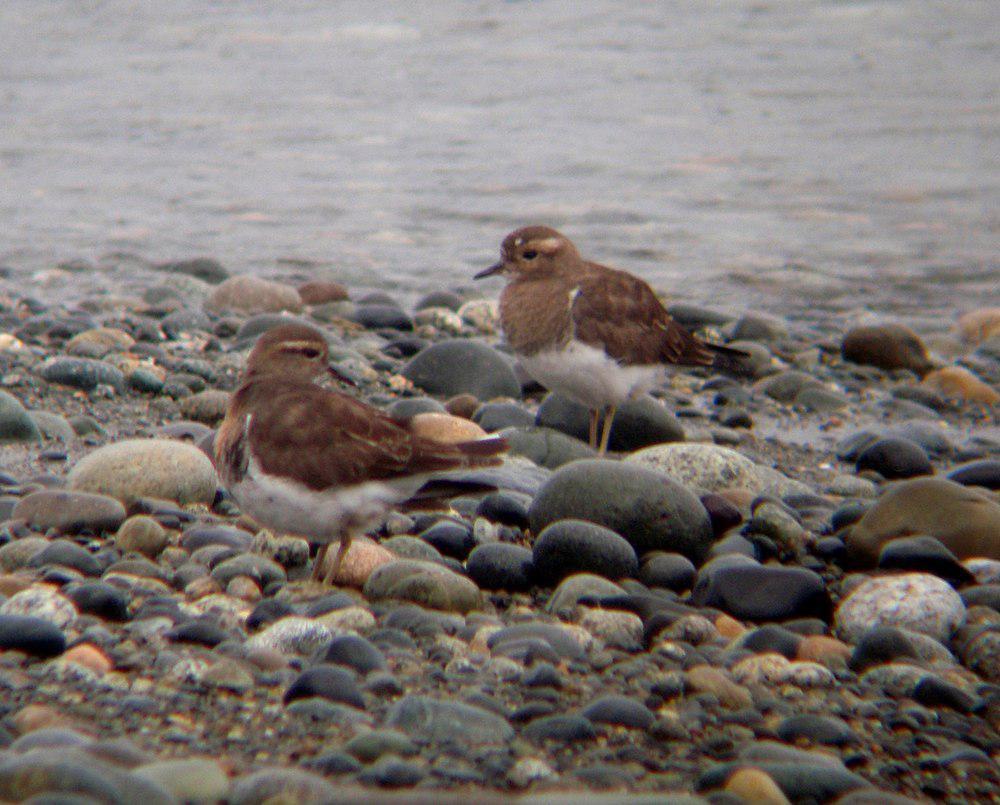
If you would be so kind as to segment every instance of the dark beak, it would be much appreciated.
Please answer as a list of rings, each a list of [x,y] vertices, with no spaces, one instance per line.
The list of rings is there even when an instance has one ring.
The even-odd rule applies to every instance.
[[[505,265],[503,261],[501,261],[481,271],[474,275],[473,279],[476,280],[502,273]]]
[[[327,368],[328,373],[335,379],[357,389],[357,383],[352,378],[345,374],[334,365],[328,363]]]

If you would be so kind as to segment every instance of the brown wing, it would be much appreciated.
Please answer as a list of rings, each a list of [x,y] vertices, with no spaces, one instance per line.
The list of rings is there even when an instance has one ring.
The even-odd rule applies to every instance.
[[[621,363],[629,365],[663,363],[697,365],[712,364],[713,355],[707,346],[672,319],[647,283],[625,272],[591,264],[593,270],[581,277],[572,307],[572,313],[576,338],[585,343],[603,349]]]
[[[251,450],[264,472],[290,476],[312,489],[357,483],[369,480],[388,480],[399,476],[454,467],[470,462],[461,446],[443,444],[412,436],[405,427],[371,406],[342,394],[327,391],[310,384],[284,387],[274,395],[268,405],[258,407],[251,421],[248,436]]]

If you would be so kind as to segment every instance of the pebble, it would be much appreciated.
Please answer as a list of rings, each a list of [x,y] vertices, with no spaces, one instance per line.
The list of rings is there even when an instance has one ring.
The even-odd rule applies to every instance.
[[[697,443],[682,443],[655,446],[633,453],[625,461],[654,469],[664,473],[683,485],[707,491],[716,491],[730,489],[744,489],[755,495],[773,495],[780,497],[790,494],[808,494],[812,491],[807,485],[784,476],[772,468],[757,464],[736,451],[722,446]]]
[[[57,357],[46,360],[38,369],[39,375],[50,383],[63,385],[87,391],[94,391],[99,385],[108,386],[118,393],[123,393],[126,387],[125,377],[121,370],[108,362],[89,358],[65,357]]]
[[[966,368],[958,366],[949,366],[929,372],[922,380],[922,387],[938,393],[946,399],[992,407],[1000,402],[1000,393]]]
[[[454,339],[436,342],[424,349],[408,361],[402,370],[402,375],[428,393],[446,397],[467,393],[471,394],[481,401],[488,401],[500,397],[519,398],[521,388],[508,361],[490,346],[478,341],[466,339]]]
[[[323,660],[328,663],[349,667],[358,673],[362,675],[387,668],[386,658],[381,650],[365,638],[358,635],[345,634],[334,637],[327,646],[323,654]]]
[[[684,437],[684,430],[677,418],[661,403],[648,395],[624,402],[616,411],[609,440],[609,450],[630,452],[653,444],[682,441]],[[557,393],[549,393],[537,411],[536,422],[538,426],[551,428],[585,442],[589,441],[589,409]]]
[[[211,803],[225,799],[230,787],[228,775],[216,760],[205,758],[181,758],[153,762],[138,766],[132,770],[132,774],[170,792],[179,801],[191,803]]]
[[[386,718],[386,726],[395,728],[410,736],[434,743],[452,743],[462,746],[504,745],[514,737],[514,730],[504,718],[483,708],[457,701],[438,700],[425,696],[411,694],[404,697],[394,704]]]
[[[238,778],[232,782],[228,800],[231,805],[263,805],[280,802],[295,803],[328,803],[338,800],[338,790],[322,776],[294,767],[274,767],[261,769],[249,774]]]
[[[53,440],[65,443],[73,442],[77,435],[71,424],[63,416],[44,411],[30,411],[29,415],[41,433],[44,440]]]
[[[197,503],[211,504],[215,499],[217,479],[214,467],[206,455],[194,446],[177,441],[162,439],[130,439],[107,445],[88,454],[73,467],[68,476],[70,488],[79,491],[108,495],[129,504],[146,497],[176,501],[182,504]]]
[[[365,703],[353,671],[341,665],[323,664],[308,669],[300,674],[285,691],[283,701],[286,705],[297,699],[320,697],[361,709],[365,709]]]
[[[478,545],[469,555],[466,566],[469,576],[480,588],[490,590],[507,590],[512,592],[527,591],[534,582],[533,554],[531,550],[522,546],[498,542]]]
[[[859,473],[868,470],[873,470],[886,479],[895,480],[933,474],[934,468],[924,450],[917,443],[901,438],[886,438],[876,440],[862,451],[857,460],[856,469]]]
[[[204,303],[206,311],[217,313],[237,313],[247,315],[266,313],[279,313],[283,311],[298,313],[302,308],[302,301],[296,289],[285,284],[261,278],[245,275],[229,277],[213,288]]]
[[[720,564],[716,561],[708,564],[701,569],[691,595],[691,602],[698,606],[719,608],[740,619],[756,621],[785,620],[798,617],[828,617],[831,609],[830,598],[822,578],[816,573],[805,568],[763,565],[752,562],[726,563]]]
[[[480,607],[480,591],[472,581],[436,564],[414,560],[397,560],[373,570],[364,586],[364,596],[370,600],[394,599],[413,602],[431,608],[464,613]]]
[[[550,523],[539,533],[532,546],[532,558],[535,577],[541,584],[556,584],[564,578],[575,573],[595,573],[613,580],[626,577],[636,577],[640,569],[635,550],[625,539],[610,529],[583,520],[565,519]]]
[[[841,354],[845,360],[860,364],[873,366],[886,370],[909,369],[923,376],[933,365],[928,356],[926,348],[916,333],[907,326],[895,323],[855,327],[844,335],[841,345]]]
[[[942,478],[932,477],[907,480],[892,485],[852,528],[846,542],[849,556],[857,563],[870,565],[875,563],[883,545],[893,539],[916,534],[925,534],[935,538],[959,559],[978,557],[1000,559],[1000,505],[986,493]]]
[[[28,655],[44,658],[58,656],[65,651],[67,643],[62,630],[50,620],[33,615],[0,613],[0,649],[21,651]]]
[[[533,427],[508,427],[499,432],[508,443],[508,454],[525,457],[537,466],[553,470],[573,461],[596,456],[596,451],[577,439],[552,429],[531,426]]]
[[[856,643],[868,632],[876,627],[891,626],[904,628],[928,635],[943,643],[965,622],[966,608],[961,598],[950,585],[935,576],[921,573],[908,573],[902,575],[870,578],[859,585],[838,605],[834,616],[837,634],[849,643]]]
[[[0,443],[9,442],[37,442],[42,440],[42,434],[38,426],[19,400],[10,393],[0,390]]]
[[[87,532],[97,534],[115,530],[126,520],[126,511],[120,502],[113,497],[85,492],[71,492],[60,490],[45,490],[29,494],[18,502],[12,513],[12,518],[24,520],[31,528],[40,531],[47,531],[51,529],[64,534]]]
[[[151,558],[155,558],[168,546],[169,538],[166,531],[154,518],[144,515],[136,515],[125,520],[119,528],[114,537],[116,545],[124,552],[136,552]]]
[[[648,729],[653,723],[655,719],[653,712],[640,702],[628,697],[617,695],[604,695],[588,705],[581,711],[581,715],[594,723],[598,723],[644,730]]]
[[[639,555],[654,549],[680,553],[699,562],[708,551],[713,535],[707,511],[694,494],[662,473],[644,467],[603,459],[590,459],[571,463],[557,470],[536,495],[528,512],[532,532],[539,533],[551,523],[566,519],[586,520],[605,527],[625,537]]]

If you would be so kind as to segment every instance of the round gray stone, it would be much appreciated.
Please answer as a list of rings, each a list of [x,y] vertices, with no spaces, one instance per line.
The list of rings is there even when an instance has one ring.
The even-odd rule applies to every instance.
[[[585,520],[605,526],[625,538],[640,555],[651,550],[679,552],[698,562],[705,556],[714,538],[708,513],[698,498],[690,491],[662,473],[641,466],[604,459],[589,459],[571,463],[557,470],[539,491],[529,510],[530,529],[537,534],[554,521],[571,518]]]
[[[499,397],[521,397],[521,388],[510,364],[499,352],[483,342],[469,339],[449,339],[432,344],[419,352],[403,367],[402,374],[428,393],[447,397],[468,393],[483,401]]]

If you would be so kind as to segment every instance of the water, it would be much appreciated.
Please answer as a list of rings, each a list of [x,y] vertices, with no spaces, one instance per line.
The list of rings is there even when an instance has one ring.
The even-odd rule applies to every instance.
[[[85,259],[107,269],[125,253],[154,261],[209,254],[234,271],[289,278],[336,277],[354,288],[387,287],[407,298],[427,289],[465,285],[473,272],[495,260],[501,237],[528,222],[556,225],[573,238],[586,256],[637,272],[676,298],[739,310],[756,307],[793,316],[872,311],[931,317],[998,300],[998,43],[1000,7],[994,0],[845,2],[446,2],[403,4],[309,0],[279,2],[3,0],[0,11],[0,262],[28,280],[65,259]]]

